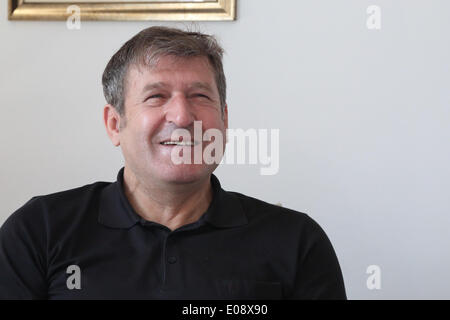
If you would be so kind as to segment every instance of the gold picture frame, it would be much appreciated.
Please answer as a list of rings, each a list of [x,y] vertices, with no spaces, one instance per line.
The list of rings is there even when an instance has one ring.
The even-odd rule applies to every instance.
[[[65,20],[70,17],[71,11],[67,9],[72,5],[76,5],[80,13],[80,20],[119,20],[138,21],[143,20],[166,21],[202,21],[225,20],[235,20],[236,16],[236,0],[134,0],[130,1],[122,0],[84,0],[80,1],[62,0],[8,0],[8,20]]]

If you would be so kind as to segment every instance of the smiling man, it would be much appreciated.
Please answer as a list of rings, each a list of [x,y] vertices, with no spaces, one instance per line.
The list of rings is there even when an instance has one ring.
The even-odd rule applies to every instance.
[[[177,145],[181,140],[172,141],[173,132],[179,128],[186,128],[194,138],[194,122],[198,121],[202,126],[202,132],[212,128],[219,129],[224,137],[227,126],[227,106],[222,102],[216,82],[216,76],[207,56],[184,57],[185,48],[180,47],[179,57],[173,54],[156,57],[140,58],[144,65],[130,65],[124,85],[125,97],[116,98],[124,101],[125,110],[115,108],[113,95],[119,90],[110,87],[116,84],[112,75],[117,71],[108,69],[126,65],[127,61],[117,61],[114,56],[105,73],[104,81],[105,91],[110,103],[104,110],[104,118],[108,133],[115,146],[120,145],[125,159],[124,177],[125,193],[138,214],[147,220],[157,222],[173,230],[186,224],[198,220],[207,209],[212,199],[212,189],[210,183],[211,174],[218,164],[195,163],[191,161],[187,163],[175,164],[172,160],[174,153],[195,147],[195,143],[206,145],[207,141],[190,141],[192,145]]]
[[[111,59],[103,74],[103,88],[107,102],[103,114],[106,131],[113,144],[121,148],[126,163],[118,173],[116,182],[98,182],[58,193],[34,197],[9,217],[0,230],[0,298],[48,299],[345,299],[346,295],[340,267],[331,243],[319,225],[306,214],[277,206],[238,193],[223,190],[214,172],[219,161],[209,161],[204,156],[206,150],[214,150],[210,155],[217,160],[223,155],[228,125],[228,108],[226,102],[226,85],[222,62],[223,50],[212,36],[165,27],[152,27],[142,31],[123,45]],[[205,138],[208,132],[214,132],[214,139]],[[174,160],[180,156],[185,160],[180,163]]]

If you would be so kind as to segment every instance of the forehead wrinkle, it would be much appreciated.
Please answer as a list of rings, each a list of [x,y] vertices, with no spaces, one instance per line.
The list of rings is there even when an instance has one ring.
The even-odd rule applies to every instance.
[[[215,94],[216,88],[214,73],[210,64],[206,57],[180,57],[167,56],[158,58],[169,58],[164,60],[164,63],[160,63],[162,59],[158,59],[158,61],[151,66],[147,65],[137,64],[130,66],[129,71],[129,77],[133,72],[140,77],[145,77],[146,74],[158,74],[165,73],[169,71],[172,72],[177,65],[186,61],[195,59],[205,66],[213,74],[211,74],[214,85],[211,84],[207,81],[201,81],[193,79],[193,83],[186,83],[182,86],[189,89],[204,89]],[[171,87],[171,84],[155,79],[155,83],[149,83],[145,84],[140,92],[143,93],[151,90]],[[133,82],[140,81],[137,79],[133,79]],[[131,80],[130,76],[127,80]]]

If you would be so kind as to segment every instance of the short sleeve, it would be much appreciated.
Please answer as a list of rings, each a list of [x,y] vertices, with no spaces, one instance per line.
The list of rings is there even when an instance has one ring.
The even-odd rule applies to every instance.
[[[41,207],[38,200],[35,196],[23,206],[13,213],[4,223],[0,229],[0,299],[47,299],[46,271],[46,230]]]
[[[330,241],[323,229],[311,217],[307,216],[307,222],[302,232],[299,256],[298,258],[297,273],[294,285],[289,299],[322,300],[347,300],[342,273],[336,254]]]

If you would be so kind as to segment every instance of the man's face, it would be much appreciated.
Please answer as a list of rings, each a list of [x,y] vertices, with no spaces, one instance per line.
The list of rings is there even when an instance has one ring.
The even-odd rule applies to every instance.
[[[148,181],[159,183],[184,183],[193,182],[206,177],[215,170],[218,164],[193,164],[174,164],[172,160],[172,152],[181,148],[190,148],[194,155],[194,147],[166,145],[160,143],[171,139],[174,130],[182,128],[188,130],[194,140],[194,121],[201,121],[201,129],[202,133],[211,128],[219,129],[222,133],[223,146],[225,146],[227,123],[227,109],[222,116],[219,95],[213,71],[206,57],[195,57],[183,58],[171,56],[162,56],[154,67],[130,67],[125,88],[125,119],[121,118],[121,124],[125,120],[125,127],[120,129],[119,134],[120,143],[127,167],[140,179],[153,179]],[[201,142],[203,150],[209,142]]]

